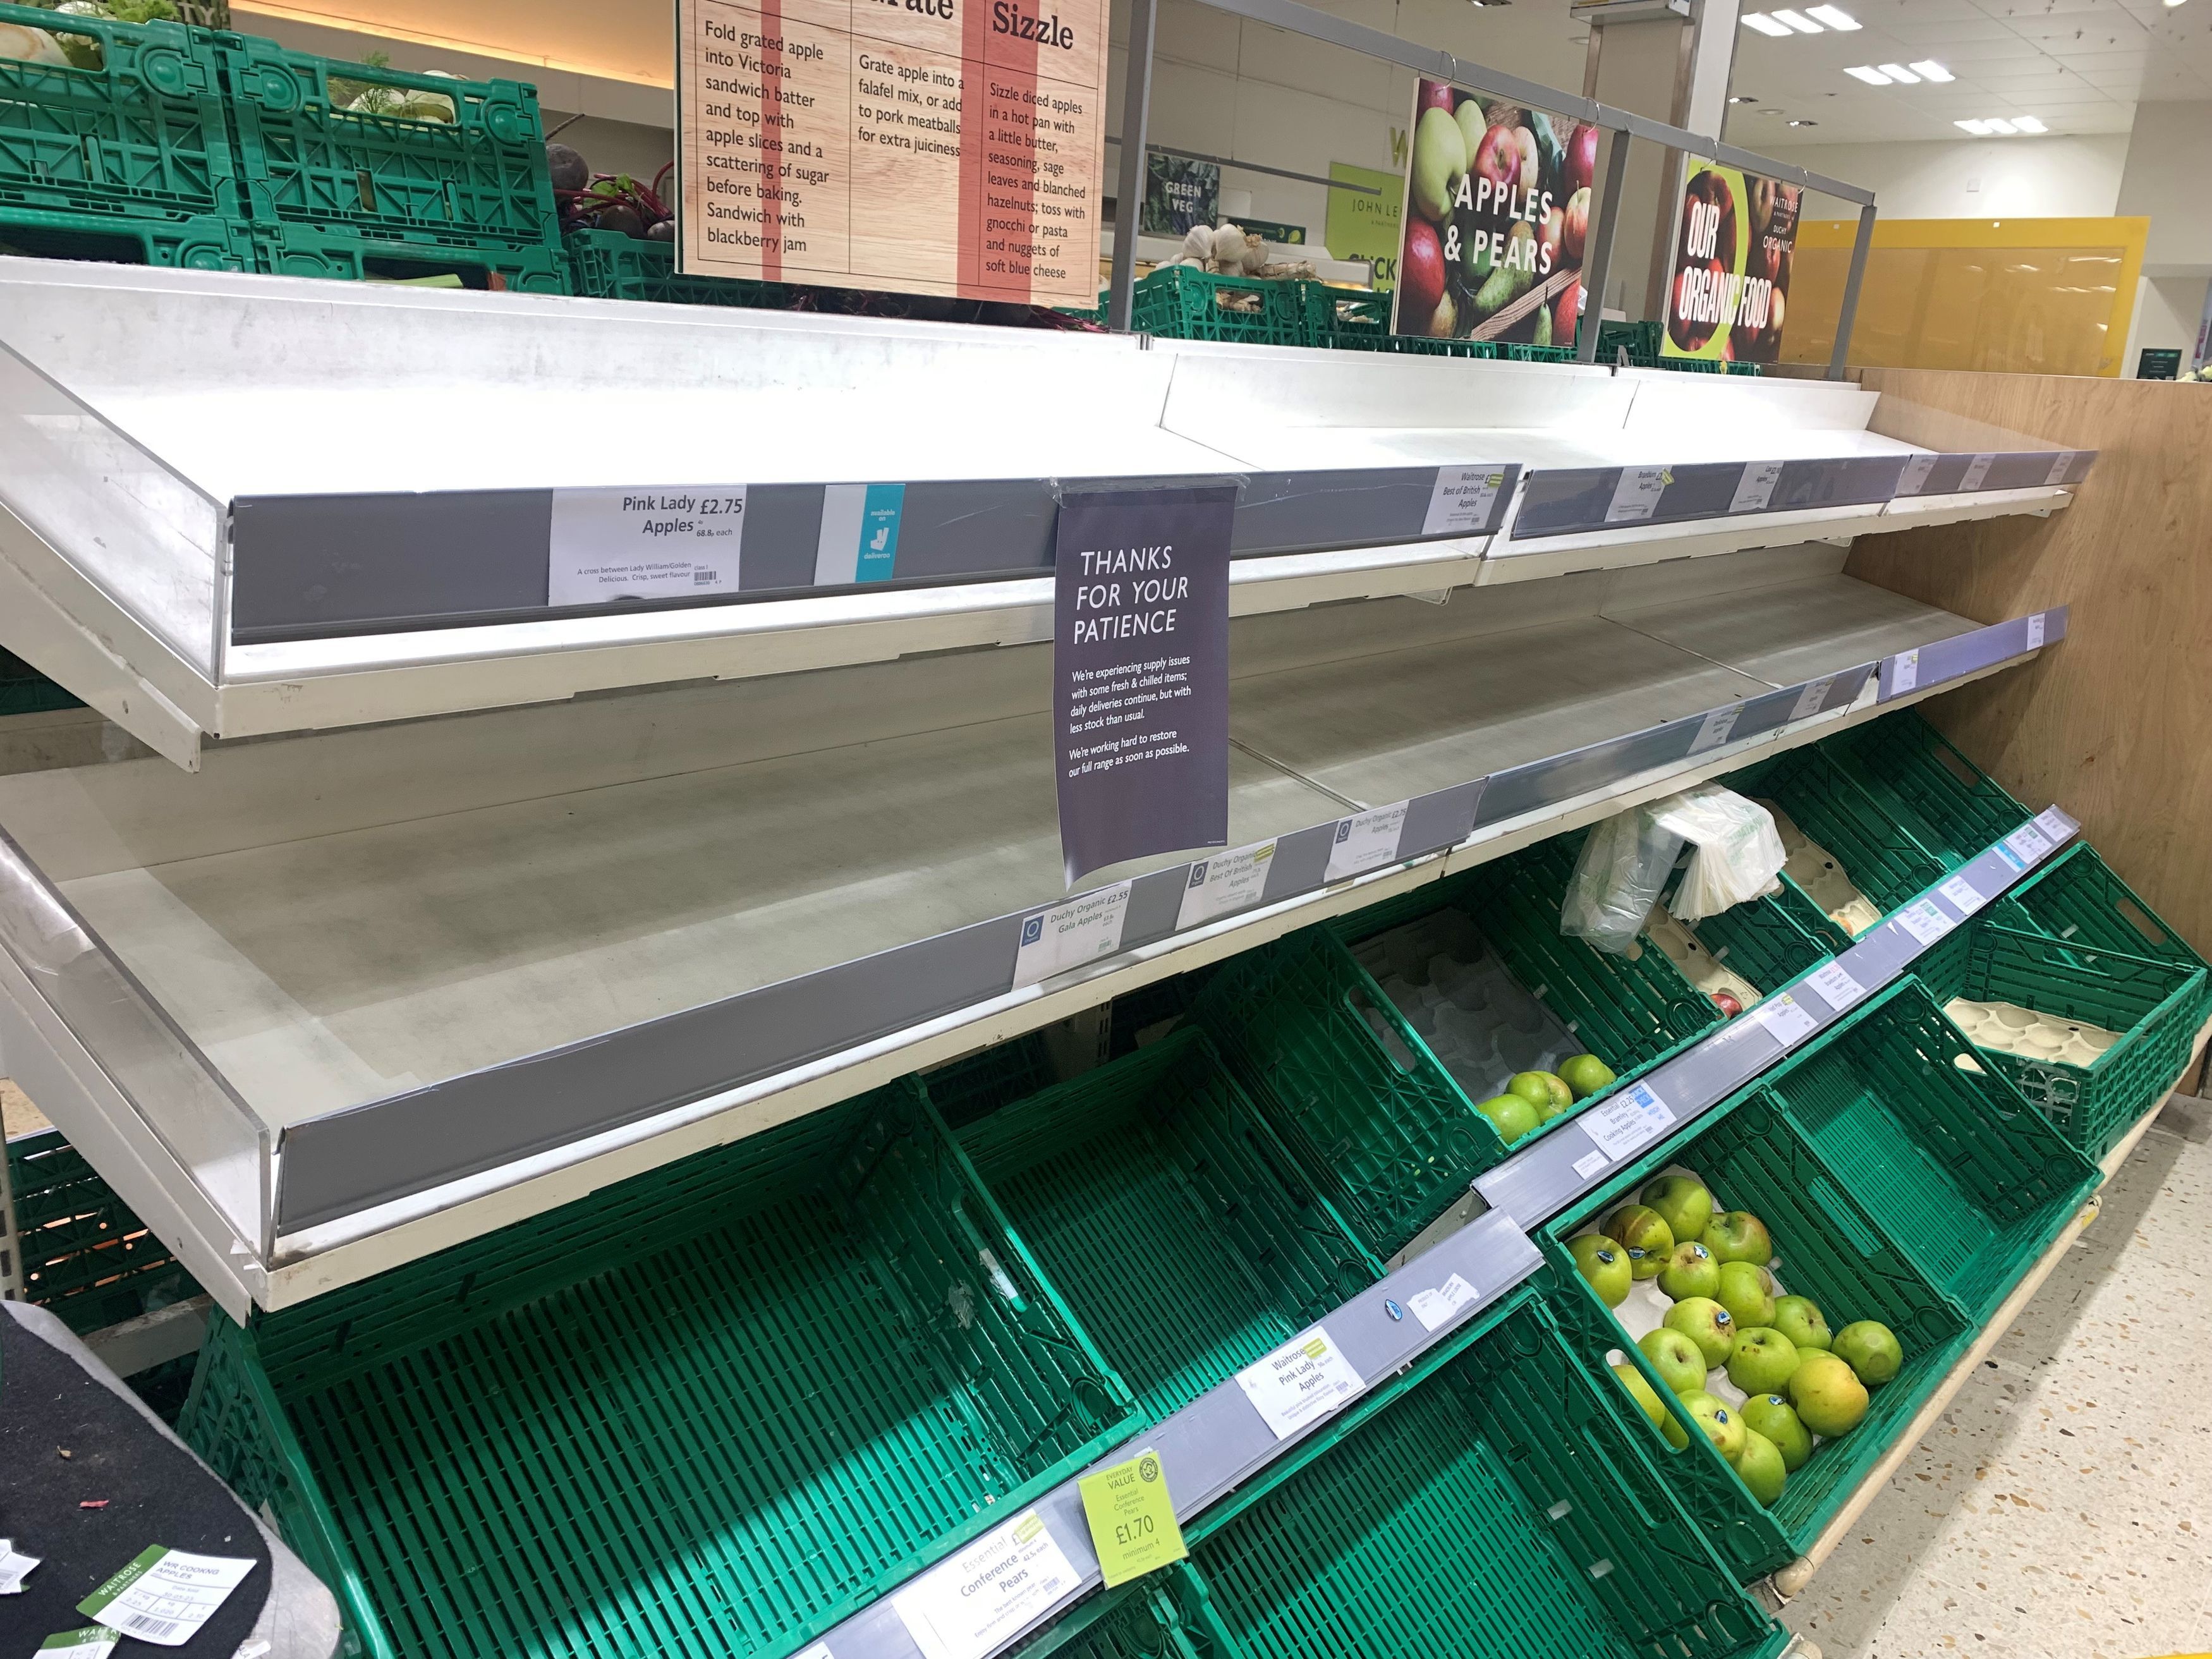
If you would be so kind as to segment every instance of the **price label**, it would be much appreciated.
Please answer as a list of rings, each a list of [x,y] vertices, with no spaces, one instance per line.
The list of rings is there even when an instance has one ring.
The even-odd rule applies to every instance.
[[[2045,641],[2045,617],[2044,613],[2039,612],[2027,618],[2027,645],[2029,649],[2039,648]]]
[[[1485,533],[1490,530],[1498,498],[1508,477],[1504,469],[1483,466],[1440,466],[1424,524],[1424,537]]]
[[[1127,1461],[1079,1479],[1079,1488],[1091,1540],[1103,1571],[1105,1587],[1110,1589],[1184,1558],[1188,1553],[1175,1514],[1161,1459],[1155,1451],[1147,1450]]]
[[[1805,981],[1835,1012],[1841,1013],[1868,995],[1867,988],[1839,963],[1832,961],[1808,975]]]
[[[596,488],[553,490],[548,558],[548,605],[555,606],[602,604],[619,600],[731,593],[738,591],[747,489],[742,485],[714,490],[641,490]]]
[[[1833,676],[1812,682],[1804,687],[1793,707],[1790,719],[1793,721],[1806,719],[1820,712],[1833,683]]]
[[[1743,705],[1740,704],[1728,708],[1713,711],[1706,714],[1692,742],[1689,752],[1692,757],[1720,746],[1728,741],[1743,710]]]
[[[1097,958],[1111,955],[1119,950],[1132,884],[1127,880],[1022,918],[1012,986],[1020,988]]]
[[[1767,510],[1784,470],[1784,464],[1779,462],[1754,462],[1745,466],[1729,508],[1731,514],[1758,512]]]
[[[1593,1151],[1573,1161],[1572,1167],[1577,1176],[1585,1180],[1592,1178],[1608,1166],[1611,1161],[1605,1152],[1598,1151]]]
[[[77,1605],[77,1611],[123,1634],[160,1645],[181,1646],[190,1642],[258,1564],[252,1559],[197,1555],[154,1545],[144,1551]]]
[[[1818,1021],[1789,994],[1785,992],[1769,998],[1754,1011],[1753,1018],[1786,1048],[1812,1034],[1818,1029]]]
[[[1976,454],[1968,465],[1960,487],[1960,493],[1972,493],[1983,488],[1996,459],[1995,454]]]
[[[1434,1333],[1479,1304],[1481,1297],[1474,1286],[1458,1273],[1453,1273],[1439,1286],[1413,1293],[1406,1304],[1428,1332]]]
[[[2001,842],[1994,850],[2001,860],[2015,873],[2022,872],[2027,867],[2026,862],[2007,842]]]
[[[2055,486],[2063,483],[2077,456],[2077,452],[2063,449],[2053,456],[2046,479],[2047,485]]]
[[[1240,1387],[1279,1441],[1334,1411],[1361,1391],[1365,1383],[1335,1346],[1322,1326],[1316,1325],[1300,1334],[1267,1357],[1236,1374]]]
[[[1920,653],[1917,648],[1899,654],[1893,659],[1893,664],[1892,686],[1893,696],[1917,689]]]
[[[1079,1588],[1081,1578],[1038,1513],[1032,1510],[1012,1519],[930,1571],[893,1597],[893,1607],[926,1659],[982,1659]]]
[[[1676,1120],[1674,1112],[1647,1084],[1641,1083],[1584,1112],[1577,1119],[1591,1141],[1612,1161],[1624,1160],[1655,1139]]]
[[[2039,814],[2032,822],[2054,848],[2067,840],[2072,833],[2074,826],[2064,814],[2055,805]]]
[[[2032,822],[2004,838],[2003,846],[2016,854],[2024,866],[2038,861],[2051,850],[2051,844],[2037,825]]]
[[[39,1566],[42,1559],[15,1551],[10,1540],[0,1538],[0,1595],[21,1594],[23,1582],[31,1571]]]
[[[1194,862],[1182,895],[1176,924],[1178,930],[1189,928],[1260,902],[1276,849],[1276,842],[1271,842]]]
[[[1900,496],[1917,495],[1923,491],[1940,457],[1930,453],[1917,453],[1909,459],[1905,465],[1897,493]]]
[[[115,1631],[103,1626],[94,1626],[49,1636],[35,1651],[39,1656],[58,1656],[62,1659],[106,1659],[123,1638]]]
[[[1894,917],[1898,923],[1923,947],[1932,946],[1955,928],[1956,923],[1931,902],[1923,898],[1900,909]]]
[[[1409,804],[1403,801],[1339,821],[1336,826],[1324,879],[1333,881],[1389,864],[1395,860]]]
[[[1656,512],[1666,488],[1674,481],[1670,469],[1662,467],[1632,467],[1624,469],[1604,520],[1607,525],[1636,522],[1650,519]]]
[[[1988,901],[1963,874],[1955,874],[1943,882],[1938,890],[1944,897],[1964,915],[1972,916]]]

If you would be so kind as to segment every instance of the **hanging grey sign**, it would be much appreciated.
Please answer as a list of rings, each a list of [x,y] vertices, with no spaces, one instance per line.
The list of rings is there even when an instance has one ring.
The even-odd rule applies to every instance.
[[[1086,873],[1142,856],[1226,844],[1228,793],[1228,584],[1237,487],[1225,485],[1070,492],[1063,497],[1058,519],[1054,711],[1059,816],[1066,876],[1070,886]]]

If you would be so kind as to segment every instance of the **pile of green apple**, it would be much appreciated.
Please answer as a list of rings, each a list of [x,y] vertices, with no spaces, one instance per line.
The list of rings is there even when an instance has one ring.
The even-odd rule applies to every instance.
[[[1573,1103],[1610,1087],[1616,1080],[1616,1074],[1595,1054],[1582,1054],[1559,1062],[1558,1072],[1523,1072],[1512,1076],[1502,1094],[1477,1103],[1475,1109],[1488,1119],[1509,1146],[1563,1113]]]
[[[1571,1240],[1570,1250],[1583,1279],[1609,1308],[1619,1310],[1638,1281],[1650,1281],[1671,1304],[1660,1327],[1640,1337],[1636,1345],[1676,1399],[1679,1410],[1702,1430],[1762,1505],[1771,1507],[1820,1439],[1846,1435],[1864,1419],[1870,1392],[1896,1376],[1904,1358],[1895,1334],[1877,1321],[1855,1321],[1832,1334],[1821,1310],[1806,1297],[1784,1294],[1771,1270],[1774,1249],[1767,1226],[1748,1211],[1717,1211],[1710,1190],[1692,1176],[1675,1172],[1656,1178],[1594,1231]],[[1613,1367],[1626,1390],[1672,1445],[1686,1446],[1687,1432],[1632,1363]],[[1713,1370],[1722,1370],[1743,1402],[1735,1407],[1708,1386]]]

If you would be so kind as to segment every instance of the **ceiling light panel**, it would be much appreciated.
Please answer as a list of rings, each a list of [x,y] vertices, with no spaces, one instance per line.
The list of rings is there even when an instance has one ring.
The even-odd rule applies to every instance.
[[[2017,116],[2011,118],[2011,124],[2016,131],[2027,134],[2042,134],[2049,130],[2039,118],[2029,116]]]
[[[1920,60],[1909,66],[1923,79],[1933,83],[1947,83],[1954,82],[1956,78],[1942,63],[1932,60]]]
[[[1870,66],[1862,65],[1847,68],[1844,72],[1866,84],[1878,86],[1892,84],[1892,78],[1880,70]]]
[[[1837,6],[1823,4],[1808,7],[1805,11],[1808,16],[1838,32],[1856,32],[1863,27],[1853,15]]]
[[[1825,32],[1822,25],[1814,21],[1802,13],[1793,9],[1778,9],[1771,14],[1772,17],[1796,32],[1810,34],[1816,34]]]
[[[1917,84],[1921,77],[1901,64],[1893,63],[1886,63],[1876,67],[1891,80],[1900,84]]]
[[[1789,27],[1764,13],[1754,12],[1743,15],[1740,21],[1745,26],[1771,37],[1782,37],[1789,35],[1791,32]]]

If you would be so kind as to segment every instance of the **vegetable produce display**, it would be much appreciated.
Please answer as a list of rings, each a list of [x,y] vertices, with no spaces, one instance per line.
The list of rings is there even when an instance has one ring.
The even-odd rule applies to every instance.
[[[1498,98],[1486,98],[1427,79],[1418,83],[1394,325],[1399,334],[1571,347],[1583,306],[1580,280],[1598,148],[1597,128]]]
[[[1721,1212],[1697,1175],[1678,1168],[1646,1182],[1634,1203],[1622,1205],[1568,1243],[1577,1273],[1608,1308],[1674,1398],[1672,1409],[1624,1354],[1613,1365],[1622,1388],[1672,1446],[1681,1448],[1692,1426],[1706,1435],[1761,1505],[1771,1508],[1824,1441],[1849,1434],[1867,1414],[1870,1393],[1897,1376],[1905,1356],[1895,1334],[1877,1321],[1853,1321],[1832,1334],[1823,1311],[1808,1298],[1786,1293],[1767,1226],[1749,1212]]]

